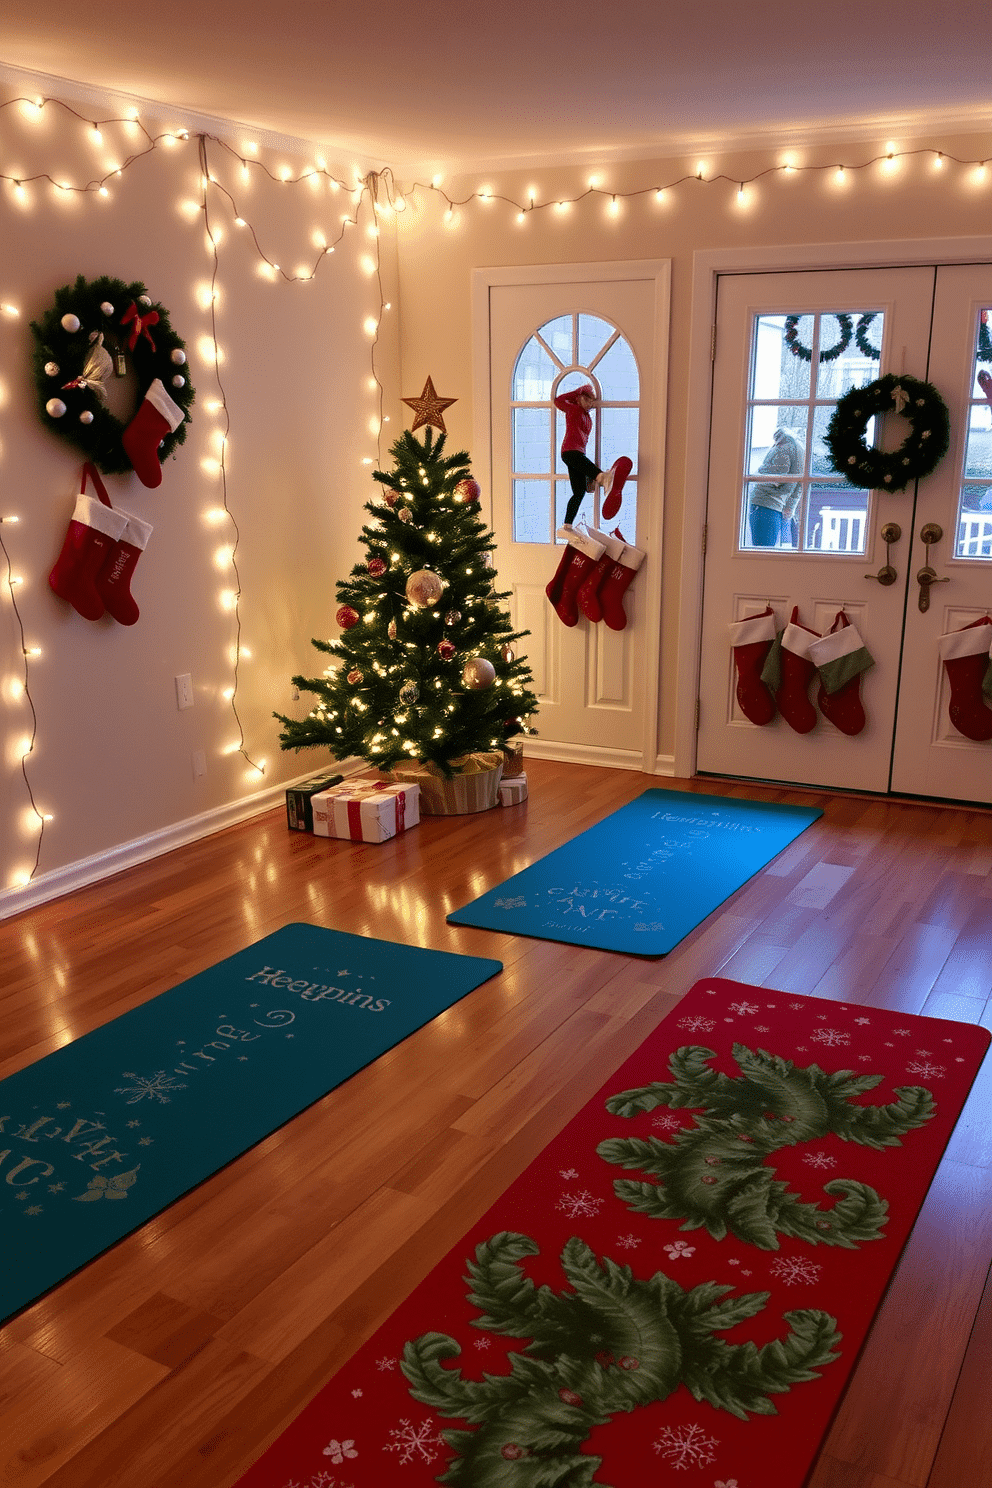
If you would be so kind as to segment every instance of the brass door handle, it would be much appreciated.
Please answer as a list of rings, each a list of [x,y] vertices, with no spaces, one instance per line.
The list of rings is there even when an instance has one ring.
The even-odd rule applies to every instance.
[[[920,569],[916,577],[920,587],[918,604],[920,612],[926,612],[929,608],[931,586],[937,583],[949,582],[948,576],[938,577],[935,570],[928,565]]]
[[[867,578],[876,580],[881,585],[886,587],[895,583],[898,577],[896,569],[891,564],[886,564],[879,568],[878,573],[867,573],[863,576]]]

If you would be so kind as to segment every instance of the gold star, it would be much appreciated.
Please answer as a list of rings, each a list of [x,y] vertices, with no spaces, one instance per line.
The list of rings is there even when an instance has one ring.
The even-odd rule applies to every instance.
[[[442,411],[458,399],[439,397],[435,391],[432,378],[428,376],[422,393],[419,398],[405,398],[401,400],[415,410],[416,417],[412,427],[412,431],[424,425],[434,426],[442,432],[446,432]]]

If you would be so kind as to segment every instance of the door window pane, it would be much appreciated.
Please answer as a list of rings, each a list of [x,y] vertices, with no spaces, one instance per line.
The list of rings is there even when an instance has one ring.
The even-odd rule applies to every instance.
[[[549,436],[550,415],[548,407],[534,408],[517,407],[512,410],[513,428],[513,461],[515,471],[524,474],[548,474],[551,454],[551,442]]]
[[[962,475],[959,492],[956,557],[992,561],[992,379],[992,336],[989,331],[992,308],[982,308],[977,315],[975,340],[971,352],[975,359],[975,374],[969,406]]]
[[[514,370],[512,394],[514,401],[544,401],[550,399],[553,381],[558,369],[547,349],[533,336],[521,353]]]
[[[527,481],[515,479],[513,483],[513,528],[515,541],[546,543],[551,542],[550,515],[550,483],[546,480]]]
[[[577,361],[584,367],[592,367],[608,341],[615,334],[615,328],[609,322],[588,314],[579,314],[578,319],[578,352]]]
[[[851,387],[864,385],[878,378],[884,323],[883,311],[842,310],[754,316],[751,371],[741,475],[740,546],[745,549],[796,550],[843,555],[865,553],[870,505],[870,494],[851,490],[844,475],[832,469],[824,437],[838,399]],[[869,443],[874,435],[874,420],[865,435]]]
[[[622,337],[618,337],[609,348],[596,366],[596,374],[604,387],[609,387],[611,396],[619,401],[637,402],[639,398],[639,374],[635,358],[629,344]]]

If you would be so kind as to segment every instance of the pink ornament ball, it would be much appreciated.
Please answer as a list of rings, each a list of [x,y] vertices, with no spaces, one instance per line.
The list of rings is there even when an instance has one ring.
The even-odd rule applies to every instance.
[[[375,557],[370,560],[368,564],[368,573],[375,578],[386,572],[387,566],[385,560],[380,557]]]
[[[348,630],[354,627],[358,623],[360,618],[357,612],[350,606],[344,605],[337,610],[335,620],[341,630]]]
[[[459,481],[455,488],[455,494],[467,502],[476,502],[480,500],[481,494],[481,489],[478,483],[473,478],[469,477]]]
[[[453,643],[447,640],[442,640],[439,644],[437,648],[438,653],[443,660],[450,660],[455,654],[456,649]]]

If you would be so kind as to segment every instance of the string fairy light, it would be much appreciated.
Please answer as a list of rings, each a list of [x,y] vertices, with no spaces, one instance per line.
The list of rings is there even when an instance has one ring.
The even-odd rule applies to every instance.
[[[75,121],[92,147],[107,149],[102,175],[77,183],[45,170],[30,171],[22,161],[0,166],[0,189],[21,210],[32,207],[32,191],[47,187],[60,202],[90,196],[105,202],[113,198],[110,188],[147,156],[163,148],[171,153],[193,144],[198,154],[200,200],[183,203],[180,209],[193,219],[201,214],[212,267],[209,289],[204,284],[199,301],[210,322],[209,355],[218,395],[203,406],[222,420],[211,472],[220,485],[220,501],[205,518],[213,524],[231,523],[235,539],[222,550],[234,577],[231,608],[235,621],[235,641],[230,651],[235,683],[222,694],[231,704],[241,737],[231,751],[241,753],[255,772],[265,768],[249,756],[236,702],[240,661],[251,654],[241,639],[241,586],[236,557],[241,535],[228,501],[227,443],[230,432],[230,416],[221,370],[223,355],[217,341],[218,282],[223,231],[211,210],[211,202],[224,204],[232,224],[253,246],[263,277],[285,286],[312,282],[350,230],[363,233],[367,274],[378,287],[379,305],[375,315],[366,315],[370,360],[369,390],[376,392],[377,410],[368,427],[376,442],[377,459],[363,458],[363,465],[381,464],[385,392],[376,366],[383,316],[388,308],[382,282],[380,238],[383,223],[392,224],[423,196],[437,198],[445,227],[458,227],[461,210],[475,205],[490,217],[501,205],[521,227],[536,213],[566,213],[588,198],[600,198],[617,230],[633,217],[623,209],[643,197],[647,203],[672,209],[686,190],[724,191],[737,207],[760,206],[752,188],[763,179],[821,176],[825,184],[843,187],[859,174],[896,175],[913,156],[931,162],[931,174],[949,186],[959,170],[976,190],[989,182],[988,159],[967,159],[929,146],[902,148],[891,142],[864,159],[817,164],[800,163],[792,151],[743,178],[718,171],[705,161],[668,179],[621,191],[605,185],[604,173],[588,174],[584,190],[544,195],[535,183],[523,187],[523,199],[499,192],[488,179],[459,199],[445,191],[441,175],[399,186],[390,167],[364,173],[355,166],[350,179],[332,172],[320,154],[296,172],[283,162],[271,169],[252,140],[237,148],[223,137],[178,126],[152,134],[134,107],[115,117],[92,118],[56,97],[17,98],[0,101],[0,121],[5,111],[18,112],[28,126],[37,124],[50,108]],[[304,187],[317,203],[350,197],[350,211],[339,213],[336,233],[310,232],[315,257],[293,258],[296,268],[287,271],[262,245],[260,232],[220,176],[226,159],[249,195],[256,176],[288,191]],[[29,690],[28,664],[39,648],[27,648],[15,594],[17,580],[1,530],[0,547],[7,564],[7,586],[21,631],[24,695],[32,709],[33,728],[19,758],[33,814],[39,825],[37,853],[31,876],[38,870],[46,816],[36,806],[26,768],[37,737],[37,721]],[[127,149],[112,144],[113,130],[127,131]],[[4,302],[0,314],[18,313]]]
[[[19,633],[23,681],[19,687],[19,695],[27,702],[31,715],[31,732],[19,748],[19,765],[29,800],[31,820],[37,823],[38,832],[34,863],[29,872],[18,875],[22,883],[30,882],[39,868],[46,823],[54,819],[50,813],[43,813],[37,805],[28,770],[28,761],[34,750],[38,731],[37,713],[30,689],[30,659],[41,656],[40,648],[27,646],[23,619],[17,602],[16,589],[19,581],[14,574],[11,560],[2,529],[4,525],[15,525],[20,519],[16,515],[0,517],[0,547],[6,566],[6,583]]]

